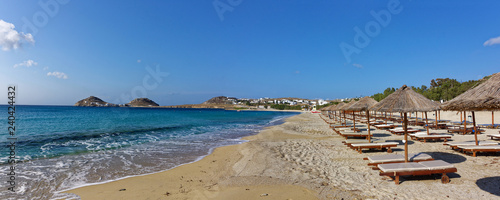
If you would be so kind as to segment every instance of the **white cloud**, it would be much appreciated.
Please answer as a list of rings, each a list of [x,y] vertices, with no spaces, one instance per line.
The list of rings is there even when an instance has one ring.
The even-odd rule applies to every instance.
[[[301,72],[297,70],[296,72],[295,70],[295,74],[299,74]]]
[[[60,79],[68,79],[68,77],[65,73],[61,72],[53,71],[55,72],[49,72],[48,71],[47,76],[52,76],[56,77]]]
[[[38,63],[32,60],[28,60],[24,61],[21,63],[16,64],[12,67],[16,68],[22,66],[24,66],[29,67],[38,65]]]
[[[35,41],[32,35],[30,34],[20,33],[13,29],[16,27],[11,23],[6,22],[2,20],[0,20],[0,46],[2,46],[2,50],[7,51],[14,49],[17,49],[22,47],[23,42],[27,42],[33,44]]]
[[[140,58],[138,61],[137,59],[137,63],[141,63],[141,62]]]
[[[352,65],[357,68],[362,69],[364,68],[363,65],[355,63],[353,64]]]
[[[44,67],[43,70],[45,71],[49,69],[49,67]]]
[[[500,35],[499,37],[493,38],[491,38],[485,42],[484,43],[483,45],[486,46],[491,46],[496,44],[500,44]]]

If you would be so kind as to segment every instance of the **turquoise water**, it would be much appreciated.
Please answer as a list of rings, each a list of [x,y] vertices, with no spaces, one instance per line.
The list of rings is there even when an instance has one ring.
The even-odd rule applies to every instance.
[[[17,182],[16,193],[9,192],[6,188],[0,191],[0,198],[25,199],[75,198],[74,196],[58,193],[60,191],[85,185],[119,179],[125,177],[162,171],[186,163],[192,162],[206,155],[215,147],[241,143],[240,138],[257,132],[264,127],[280,123],[284,118],[297,114],[286,112],[264,112],[244,111],[240,112],[210,109],[162,109],[140,108],[110,108],[51,106],[16,106],[16,154],[19,161],[16,166]],[[5,148],[0,157],[0,170],[8,172],[8,133],[4,132],[0,137],[0,145]],[[7,106],[0,106],[0,116],[5,122],[0,124],[0,130],[7,130]]]

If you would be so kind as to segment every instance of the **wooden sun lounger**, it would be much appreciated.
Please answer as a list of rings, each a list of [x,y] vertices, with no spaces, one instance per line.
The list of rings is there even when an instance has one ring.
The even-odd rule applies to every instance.
[[[373,166],[372,170],[373,169],[378,169],[377,165],[382,164],[397,163],[401,163],[405,162],[405,159],[404,154],[386,154],[382,155],[370,156],[362,159],[369,161],[368,166]],[[408,158],[409,162],[416,162],[429,161],[434,160],[430,155],[423,153],[410,153],[412,154],[408,154]]]
[[[447,129],[448,127],[447,125],[443,123],[439,123],[437,126],[437,129]],[[432,123],[428,124],[428,127],[432,129],[436,129],[436,125],[434,124],[430,124]]]
[[[476,142],[474,141],[468,141],[464,142],[446,142],[442,145],[447,145],[451,147],[453,149],[458,149],[458,146],[471,146],[476,145]],[[498,143],[497,142],[489,141],[478,141],[478,145],[481,146],[487,146],[498,145]]]
[[[385,122],[377,121],[375,122],[371,122],[370,125],[383,125],[384,123]]]
[[[366,139],[347,139],[343,141],[342,142],[342,143],[351,148],[353,147],[350,145],[355,144],[364,143],[368,143],[370,142]],[[372,139],[372,141],[377,141],[377,139]]]
[[[352,132],[354,128],[350,127],[343,127],[345,128],[341,128],[333,129],[336,133],[342,135],[343,132]],[[360,129],[355,129],[358,130],[354,132],[360,132]],[[358,127],[363,127],[361,126],[355,126]]]
[[[462,128],[452,128],[447,130],[449,131],[447,132],[452,133],[465,134],[473,133],[474,129],[472,128],[467,128],[465,132],[466,133],[464,133],[464,129]],[[481,133],[486,131],[482,129],[477,129],[478,133]]]
[[[419,121],[417,122],[413,121],[409,121],[409,125],[418,126],[424,126],[425,124],[425,122],[423,121]]]
[[[450,173],[457,172],[457,169],[451,164],[441,160],[434,160],[432,161],[413,162],[401,163],[381,164],[377,165],[380,170],[380,175],[385,176],[394,177],[395,184],[399,186],[399,176],[411,175],[414,176],[428,175],[437,174],[442,174],[441,180],[443,184],[448,183],[450,178],[445,174]]]
[[[392,153],[391,147],[398,147],[396,146],[400,143],[394,142],[382,142],[380,143],[365,143],[351,144],[352,148],[356,150],[361,154],[362,153],[362,149],[378,149],[382,150],[387,149],[388,154],[389,153]]]
[[[394,134],[400,135],[404,134],[404,129],[399,129],[395,130],[393,129],[389,129],[390,132]],[[416,129],[409,129],[408,128],[407,133],[413,133],[420,132],[420,130]]]
[[[359,138],[365,138],[369,136],[368,133],[352,132],[341,132],[340,135],[347,139],[348,137]]]
[[[443,139],[444,139],[444,142],[447,142],[447,139],[451,139],[452,135],[447,135],[441,134],[439,135],[417,135],[415,136],[416,140],[420,141],[427,142],[427,140],[430,140],[439,141]]]
[[[421,132],[410,133],[409,135],[412,140],[416,140],[416,136],[419,135],[428,135],[426,131],[419,131]],[[438,133],[429,133],[429,135],[435,135]]]
[[[481,146],[472,145],[470,146],[457,146],[457,148],[465,153],[472,153],[474,158],[475,156],[476,158],[476,153],[479,152],[500,152],[500,145]]]
[[[374,126],[378,129],[390,129],[394,128],[399,127],[398,125],[390,124],[385,125],[387,124],[382,124],[380,125],[376,125]]]
[[[479,127],[484,128],[500,128],[500,124],[478,124]]]
[[[500,140],[500,134],[495,134],[491,135],[486,135],[491,138],[489,139],[496,140]]]

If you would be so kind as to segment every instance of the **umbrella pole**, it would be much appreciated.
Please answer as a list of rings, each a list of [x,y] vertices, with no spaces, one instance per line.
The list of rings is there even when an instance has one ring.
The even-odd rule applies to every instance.
[[[462,111],[460,111],[460,122],[464,121],[462,119]]]
[[[405,138],[404,136],[405,144],[405,163],[409,162],[408,161],[408,148],[407,133],[407,114],[405,111],[404,116],[404,121],[403,121],[404,123],[403,128],[404,126],[404,130]]]
[[[492,128],[494,128],[494,111],[492,111]]]
[[[429,128],[428,123],[427,112],[425,112],[426,126],[427,131],[427,135],[429,135]]]
[[[438,130],[438,124],[437,111],[436,111],[435,115],[436,114],[435,118],[436,120],[435,119],[436,130]]]
[[[464,111],[464,117],[463,115],[464,119],[464,122],[463,120],[464,124],[464,129],[463,133],[465,136],[466,132],[467,119],[466,116],[466,111]]]
[[[387,112],[385,112],[385,116],[384,117],[386,126],[387,124]]]
[[[358,131],[356,130],[355,121],[355,111],[351,112],[353,113],[353,128],[354,132]]]
[[[371,141],[371,137],[370,128],[370,124],[369,111],[367,111],[366,114],[367,114],[368,126],[368,140],[370,144]]]
[[[477,129],[475,119],[475,113],[476,112],[472,111],[473,123],[474,130],[475,140],[475,144],[478,145],[477,133]]]
[[[418,112],[415,112],[415,126],[418,121]]]
[[[339,110],[338,113],[338,122],[340,122],[342,126],[342,115],[342,114]]]
[[[440,111],[438,109],[438,117],[439,115],[438,120],[440,120]]]
[[[343,111],[344,123],[344,125],[347,125],[347,121],[345,113],[345,111]]]

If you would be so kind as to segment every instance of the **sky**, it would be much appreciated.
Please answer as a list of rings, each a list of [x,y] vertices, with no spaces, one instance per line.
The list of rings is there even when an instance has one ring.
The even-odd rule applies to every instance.
[[[221,0],[107,1],[41,0],[37,1],[17,0],[1,0],[0,5],[0,88],[1,104],[7,104],[7,86],[16,85],[16,104],[35,105],[70,105],[89,96],[96,96],[110,103],[126,103],[137,97],[149,98],[162,105],[196,104],[220,95],[240,98],[279,97],[293,97],[313,99],[332,99],[373,95],[389,87],[398,88],[405,84],[414,86],[429,85],[431,80],[437,78],[453,78],[459,81],[475,80],[500,71],[500,1],[489,0],[483,1],[382,0],[375,1],[359,0],[348,1],[306,0]]]

